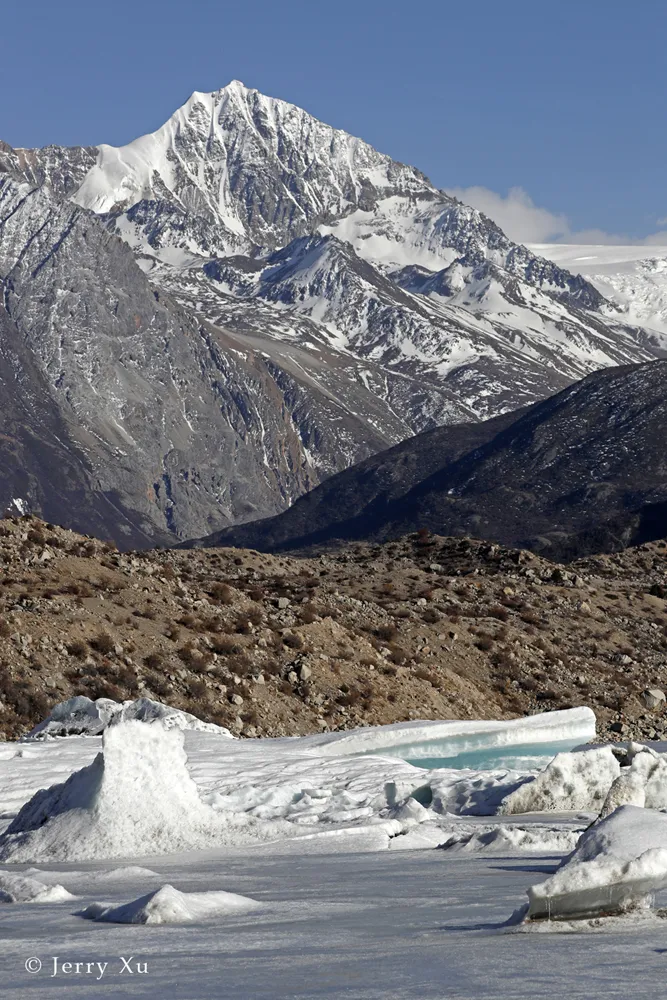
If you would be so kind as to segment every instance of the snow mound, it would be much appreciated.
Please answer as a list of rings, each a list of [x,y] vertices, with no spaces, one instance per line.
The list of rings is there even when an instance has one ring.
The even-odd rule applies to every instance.
[[[135,720],[151,723],[158,721],[166,728],[210,732],[233,738],[231,733],[223,727],[201,721],[191,714],[146,698],[121,703],[103,697],[94,701],[84,696],[76,696],[54,706],[48,718],[36,726],[24,739],[29,740],[76,735],[98,735],[104,732],[109,725],[124,721]]]
[[[48,884],[25,874],[17,874],[6,872],[0,872],[0,903],[23,903],[27,902],[42,903],[60,902],[76,898],[60,884]]]
[[[484,852],[502,852],[513,853],[517,851],[547,854],[557,854],[570,853],[575,847],[579,839],[581,831],[567,830],[544,826],[506,826],[501,825],[481,830],[457,833],[451,836],[438,847],[449,852],[470,854]]]
[[[646,906],[646,896],[667,885],[667,814],[631,805],[624,805],[583,834],[575,850],[552,877],[528,889],[529,905],[527,919],[554,918],[589,918]]]
[[[117,923],[140,924],[174,924],[207,920],[235,913],[249,912],[260,907],[261,903],[248,897],[223,891],[212,891],[188,893],[179,891],[168,884],[156,890],[128,903],[117,906],[106,906],[100,903],[93,903],[81,911],[77,915],[87,919]]]
[[[157,854],[214,845],[223,841],[225,825],[229,823],[201,800],[197,788],[188,771],[182,731],[130,720],[110,726],[103,735],[103,750],[89,765],[74,773],[65,782],[37,792],[23,807],[0,840],[0,859],[7,861],[82,860]]]
[[[460,816],[472,815],[477,816],[492,816],[506,811],[501,806],[511,792],[532,781],[532,776],[518,771],[494,771],[482,772],[469,769],[465,771],[437,772],[432,772],[430,783],[432,794],[432,805],[435,812]]]
[[[598,812],[603,805],[612,785],[621,772],[620,765],[609,746],[582,752],[558,754],[535,778],[522,784],[504,797],[498,806],[497,813],[506,815],[542,811],[573,811],[588,810]]]

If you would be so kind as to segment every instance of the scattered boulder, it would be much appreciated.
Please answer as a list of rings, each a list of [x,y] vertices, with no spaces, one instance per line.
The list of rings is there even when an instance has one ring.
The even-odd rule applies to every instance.
[[[666,699],[665,693],[661,689],[655,688],[644,690],[640,697],[645,707],[650,710],[655,710],[660,707],[665,703]]]

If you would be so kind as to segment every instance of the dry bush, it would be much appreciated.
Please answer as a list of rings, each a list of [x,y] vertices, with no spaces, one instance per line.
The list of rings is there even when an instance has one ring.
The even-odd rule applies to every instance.
[[[280,661],[274,657],[269,657],[262,666],[263,673],[268,676],[278,676],[282,671],[282,665]]]
[[[234,599],[234,592],[230,586],[222,582],[213,582],[207,592],[211,598],[212,597],[215,602],[224,605],[229,605],[233,603]]]
[[[87,644],[81,640],[75,640],[67,644],[67,651],[71,656],[82,657],[86,656],[88,649]]]
[[[284,645],[291,649],[302,649],[304,646],[304,641],[302,636],[297,633],[289,633],[284,635],[282,640]]]
[[[176,620],[177,624],[187,628],[192,629],[195,625],[197,621],[196,617],[192,613],[186,612]]]
[[[299,619],[302,624],[311,624],[318,620],[319,616],[314,605],[310,604],[303,605],[299,612]]]
[[[357,688],[353,688],[345,691],[341,689],[341,691],[336,698],[338,704],[345,707],[351,707],[360,703],[363,699],[362,692]]]
[[[94,637],[88,640],[88,643],[91,648],[101,654],[107,655],[113,651],[115,644],[114,638],[107,632],[101,631]]]
[[[401,665],[405,663],[409,657],[409,655],[407,651],[395,643],[390,643],[388,647],[390,651],[389,659],[393,664]]]
[[[158,650],[154,650],[144,658],[144,664],[151,669],[155,669],[161,666],[164,661],[164,654]]]
[[[188,685],[188,692],[193,699],[197,701],[202,701],[206,699],[208,693],[208,689],[205,683],[200,680],[192,680]]]
[[[475,643],[476,647],[481,650],[487,652],[494,648],[494,639],[491,635],[485,634],[480,634],[478,638]]]
[[[237,654],[243,652],[243,645],[229,635],[217,635],[210,638],[211,646],[214,652],[221,655]]]
[[[437,610],[433,608],[427,608],[422,614],[422,619],[425,623],[430,624],[434,624],[438,622],[441,618],[441,614]]]

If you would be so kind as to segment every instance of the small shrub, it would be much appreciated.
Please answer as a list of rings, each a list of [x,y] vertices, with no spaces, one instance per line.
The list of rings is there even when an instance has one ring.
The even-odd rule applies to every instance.
[[[107,655],[114,650],[115,641],[109,633],[102,631],[89,640],[89,646],[96,651],[104,655]]]
[[[144,659],[144,664],[151,669],[155,669],[161,666],[164,661],[164,655],[160,651],[156,650],[148,654]]]
[[[476,647],[481,650],[488,652],[493,648],[494,644],[494,640],[492,636],[484,634],[482,634],[475,643]]]
[[[304,645],[304,641],[301,635],[297,633],[289,633],[283,636],[283,644],[289,648],[294,649],[301,649]]]
[[[82,658],[88,653],[88,645],[83,640],[76,640],[67,644],[66,648],[70,655]]]
[[[208,593],[217,603],[225,605],[232,604],[234,599],[234,593],[231,587],[225,583],[219,582],[215,582],[209,588]]]

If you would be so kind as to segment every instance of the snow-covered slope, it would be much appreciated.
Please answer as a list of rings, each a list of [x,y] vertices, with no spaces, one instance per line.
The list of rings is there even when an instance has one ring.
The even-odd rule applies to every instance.
[[[582,275],[599,290],[602,295],[619,306],[628,322],[648,328],[654,336],[653,343],[667,351],[667,246],[627,245],[575,245],[541,244],[530,247],[534,252],[551,260],[560,266]]]

